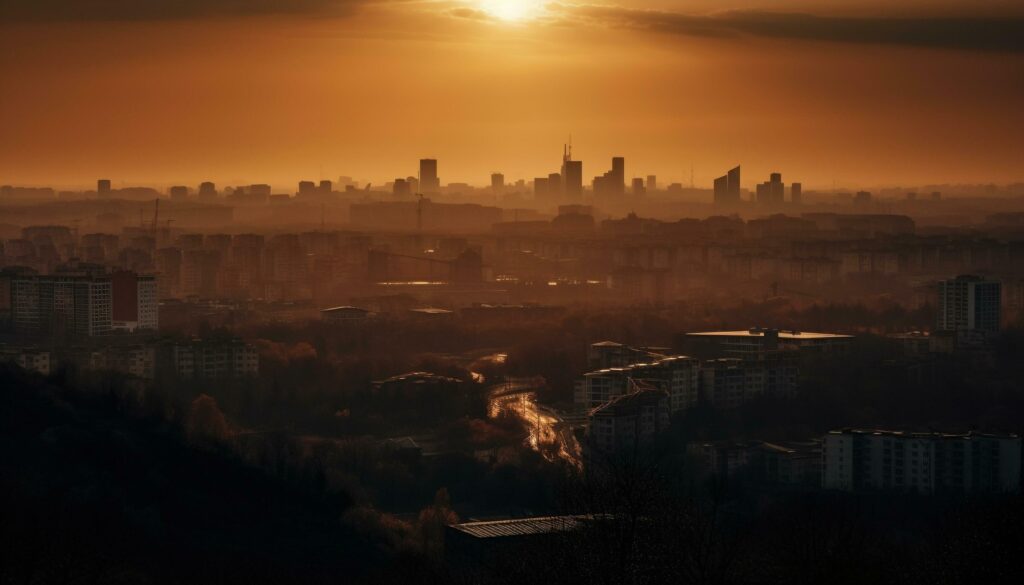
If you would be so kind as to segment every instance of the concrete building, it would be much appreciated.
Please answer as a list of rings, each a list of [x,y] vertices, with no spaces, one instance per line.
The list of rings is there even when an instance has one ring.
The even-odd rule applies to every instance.
[[[1002,287],[1000,282],[987,280],[978,276],[963,275],[953,279],[938,282],[938,306],[937,329],[941,331],[976,331],[986,333],[995,333],[999,331],[1001,322],[1001,305]]]
[[[697,404],[698,398],[700,365],[698,360],[684,356],[663,356],[646,363],[634,363],[626,366],[606,368],[586,373],[576,384],[574,399],[576,407],[581,410],[593,409],[631,392],[633,387],[638,381],[666,392],[669,398],[668,407],[672,413],[690,408]]]
[[[116,271],[110,275],[112,286],[112,328],[116,331],[126,332],[147,331],[156,331],[158,327],[158,288],[156,278],[152,276],[140,275],[130,271]]]
[[[669,393],[649,386],[639,385],[631,381],[632,392],[618,397],[595,409],[588,414],[587,449],[590,455],[611,455],[617,453],[628,453],[643,444],[648,443],[669,426]]]
[[[255,347],[240,340],[207,340],[196,339],[183,343],[172,343],[162,348],[160,359],[163,363],[159,366],[163,372],[167,368],[180,379],[238,379],[257,375],[259,370],[259,357]]]
[[[51,352],[33,348],[0,346],[0,362],[12,363],[27,371],[35,372],[44,376],[48,376],[51,372],[52,365]]]
[[[13,279],[11,285],[11,316],[14,329],[17,333],[29,334],[85,336],[95,336],[109,334],[112,328],[112,287],[110,278],[86,276],[30,276]]]
[[[845,429],[831,432],[824,437],[822,484],[824,488],[852,492],[889,490],[915,492],[925,494],[950,493],[1019,493],[1021,485],[1021,439],[1017,435],[922,433],[861,429]]]

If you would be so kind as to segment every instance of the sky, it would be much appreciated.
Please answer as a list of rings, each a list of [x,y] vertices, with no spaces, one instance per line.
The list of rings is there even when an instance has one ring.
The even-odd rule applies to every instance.
[[[488,184],[491,171],[526,180],[558,171],[563,144],[570,139],[588,179],[609,169],[611,156],[626,156],[628,177],[656,174],[662,179],[704,187],[734,164],[743,164],[746,188],[775,171],[811,187],[855,187],[1024,181],[1024,2],[1016,0],[616,0],[583,2],[519,0],[0,0],[0,184],[86,187],[102,176],[120,185],[195,185],[209,179],[223,186],[263,182],[290,189],[301,179],[335,179],[342,174],[377,184],[416,173],[418,158],[438,158],[442,181]]]

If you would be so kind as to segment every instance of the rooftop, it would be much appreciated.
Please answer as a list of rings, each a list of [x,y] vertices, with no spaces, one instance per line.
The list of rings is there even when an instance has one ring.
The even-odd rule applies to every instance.
[[[594,516],[577,515],[579,516],[557,516],[524,518],[507,520],[474,522],[452,525],[451,528],[476,538],[499,538],[568,532],[580,528],[587,520],[593,520]]]
[[[987,438],[1006,439],[1015,439],[1020,437],[1015,434],[1005,434],[983,433],[972,431],[964,433],[946,433],[935,431],[920,432],[899,430],[867,429],[847,428],[845,429],[833,430],[828,433],[831,435],[861,435],[884,436],[898,438],[918,438],[951,439]]]
[[[778,330],[778,338],[781,340],[804,340],[827,339],[852,339],[851,335],[827,333]],[[687,337],[763,337],[768,330],[762,329],[749,329],[751,330],[727,331],[720,331],[688,333]]]

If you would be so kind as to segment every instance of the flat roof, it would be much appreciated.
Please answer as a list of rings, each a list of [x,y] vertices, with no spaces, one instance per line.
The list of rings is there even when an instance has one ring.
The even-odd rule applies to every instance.
[[[799,340],[828,339],[852,339],[853,335],[812,332],[788,331],[778,330],[778,339]],[[738,331],[719,331],[707,332],[687,333],[687,337],[764,337],[765,330],[740,330]]]

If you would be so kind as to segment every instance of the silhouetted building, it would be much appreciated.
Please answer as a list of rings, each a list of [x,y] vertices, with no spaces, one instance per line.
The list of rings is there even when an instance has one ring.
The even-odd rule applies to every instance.
[[[583,191],[583,165],[582,161],[568,160],[564,162],[562,174],[565,188],[565,198],[570,201],[577,201],[582,199]]]
[[[298,195],[306,197],[316,194],[316,184],[312,181],[300,181],[298,185]]]
[[[412,195],[411,187],[406,179],[398,178],[393,182],[392,191],[393,195],[397,197],[408,197]]]
[[[99,197],[109,197],[112,191],[111,186],[111,181],[108,179],[99,179],[97,182],[97,193]]]
[[[657,190],[657,179],[656,175],[648,175],[646,178],[646,188],[648,192],[653,192]]]
[[[505,188],[505,178],[503,174],[499,173],[491,173],[491,187],[492,191],[496,194],[500,194],[504,192]]]
[[[440,180],[438,176],[438,167],[437,160],[433,159],[421,159],[419,162],[419,178],[420,190],[425,193],[436,193],[440,191]]]
[[[714,203],[717,205],[732,205],[740,203],[740,194],[741,166],[736,166],[725,175],[715,179],[714,184]]]
[[[600,455],[613,455],[619,453],[632,453],[638,447],[651,442],[660,433],[668,428],[670,415],[669,404],[669,395],[666,391],[630,381],[636,390],[613,399],[590,412],[588,416],[587,441],[588,458]]]
[[[802,183],[792,183],[790,187],[790,198],[792,203],[796,205],[802,204]]]
[[[199,200],[204,201],[210,201],[215,200],[218,196],[218,192],[214,183],[212,182],[204,182],[199,185],[198,196]]]
[[[185,186],[173,186],[169,189],[169,193],[171,200],[178,201],[182,201],[187,200],[188,196],[188,188]]]
[[[645,194],[646,190],[644,180],[641,178],[634,178],[632,181],[632,194],[635,196],[641,196]]]

